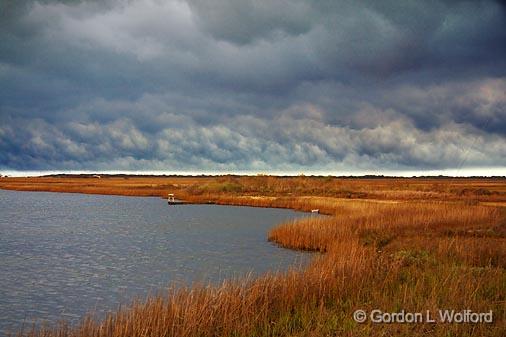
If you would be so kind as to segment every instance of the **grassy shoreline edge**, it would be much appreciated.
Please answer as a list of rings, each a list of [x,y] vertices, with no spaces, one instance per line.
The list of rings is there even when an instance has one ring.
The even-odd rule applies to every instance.
[[[75,328],[65,325],[26,332],[19,335],[39,336],[319,336],[434,335],[438,336],[463,335],[501,336],[505,334],[506,252],[504,211],[496,207],[478,205],[482,202],[503,202],[502,194],[479,191],[469,198],[457,190],[453,199],[447,197],[447,190],[432,186],[423,192],[434,190],[443,195],[435,200],[419,198],[418,190],[411,191],[416,198],[406,198],[405,189],[398,192],[403,197],[368,200],[359,191],[348,190],[348,198],[336,198],[320,193],[313,197],[303,196],[307,192],[298,188],[306,182],[302,178],[300,183],[288,187],[292,194],[276,196],[268,191],[262,195],[247,195],[243,188],[239,192],[236,180],[208,184],[205,188],[191,184],[179,190],[184,200],[195,203],[213,202],[219,204],[288,208],[305,211],[316,208],[331,217],[303,219],[275,226],[269,233],[268,239],[284,247],[325,252],[303,271],[291,271],[281,274],[270,274],[256,279],[230,280],[218,287],[202,285],[171,291],[167,298],[155,297],[109,316],[100,323],[88,318]],[[442,309],[494,310],[494,324],[374,324],[370,322],[359,324],[352,320],[352,312],[357,309],[371,310],[377,308],[391,313],[401,309],[411,312]],[[140,186],[140,194],[160,195],[168,186],[154,186],[151,190]],[[13,189],[11,179],[1,179],[0,188]],[[77,190],[67,182],[60,185],[58,189]],[[37,178],[25,178],[24,183],[34,182]],[[18,187],[27,190],[35,187],[28,185]],[[83,192],[90,192],[81,180]]]

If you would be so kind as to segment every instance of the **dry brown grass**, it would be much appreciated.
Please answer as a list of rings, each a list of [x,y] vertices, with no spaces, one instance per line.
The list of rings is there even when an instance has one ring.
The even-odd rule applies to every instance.
[[[229,280],[220,286],[199,285],[170,291],[168,296],[153,297],[120,310],[103,320],[86,319],[76,327],[61,326],[24,332],[29,336],[95,336],[99,337],[126,336],[413,336],[506,336],[506,275],[505,271],[506,245],[506,225],[504,209],[479,205],[479,201],[501,199],[504,186],[494,187],[498,193],[469,198],[452,191],[459,182],[415,183],[393,181],[389,190],[376,199],[348,199],[322,193],[317,197],[308,197],[305,191],[311,187],[304,177],[277,185],[278,178],[258,177],[275,186],[267,187],[265,195],[242,191],[245,186],[254,185],[254,177],[241,182],[241,192],[236,185],[228,186],[230,180],[218,181],[214,178],[191,178],[186,183],[171,181],[179,186],[179,193],[189,201],[292,208],[303,210],[318,208],[329,216],[302,219],[277,226],[270,231],[269,240],[286,247],[324,252],[316,257],[306,270],[267,275],[256,279]],[[391,312],[403,309],[413,312],[444,309],[483,311],[494,310],[494,324],[359,324],[353,321],[352,312],[359,308],[369,311],[375,309]],[[139,181],[128,183],[117,182],[108,191],[149,191],[153,193],[168,181],[163,179],[149,187]],[[417,200],[419,193],[438,195],[437,200],[449,195],[449,201]],[[477,188],[496,182],[478,181],[456,190]],[[384,199],[398,188],[400,198]],[[79,185],[68,186],[64,183],[57,188],[80,189]],[[411,191],[417,196],[414,201],[405,198]],[[366,187],[379,182],[362,182]]]
[[[0,188],[18,190],[91,193],[104,194],[151,196],[166,197],[166,193],[175,192],[182,198],[190,197],[199,202],[224,198],[252,196],[257,197],[288,197],[315,196],[352,199],[402,200],[431,200],[483,202],[506,202],[506,179],[502,178],[376,178],[350,178],[314,177],[234,176],[206,176],[188,177],[176,176],[160,177],[138,176],[104,176],[100,179],[87,176],[64,176],[62,177],[0,178]]]
[[[393,238],[411,235],[436,236],[461,231],[478,233],[481,229],[489,227],[492,219],[496,220],[499,216],[499,210],[483,206],[460,205],[444,203],[417,203],[413,202],[395,203],[381,203],[361,201],[348,201],[342,200],[335,202],[334,217],[316,218],[310,218],[280,225],[269,232],[269,240],[276,242],[285,247],[297,249],[326,251],[329,246],[337,241],[342,240],[344,235],[361,238],[366,244],[370,241],[378,241],[380,246],[388,244]]]

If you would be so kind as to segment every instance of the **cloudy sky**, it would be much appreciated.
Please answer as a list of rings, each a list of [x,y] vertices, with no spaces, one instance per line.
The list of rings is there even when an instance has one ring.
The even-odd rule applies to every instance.
[[[105,170],[227,172],[364,172],[457,170],[494,170],[506,173],[506,4],[502,1],[448,1],[225,0],[114,0],[102,1],[0,0],[0,170]]]

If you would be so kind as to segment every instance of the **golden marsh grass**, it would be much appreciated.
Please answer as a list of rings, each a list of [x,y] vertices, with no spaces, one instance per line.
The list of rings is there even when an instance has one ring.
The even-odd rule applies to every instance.
[[[76,326],[62,325],[20,332],[24,336],[95,336],[99,337],[126,336],[427,336],[506,336],[506,222],[504,208],[479,204],[504,201],[504,181],[480,180],[447,180],[392,180],[389,187],[387,181],[321,181],[327,187],[346,185],[353,192],[349,198],[330,193],[311,178],[301,177],[285,180],[264,176],[239,178],[190,178],[186,181],[154,178],[149,189],[147,180],[137,180],[135,186],[125,187],[118,178],[108,187],[106,178],[93,187],[79,185],[79,178],[59,182],[1,179],[0,187],[21,189],[89,191],[127,192],[145,195],[165,195],[167,185],[177,186],[179,193],[189,201],[269,207],[282,207],[304,210],[317,208],[328,216],[305,218],[276,226],[268,234],[268,239],[284,247],[322,252],[303,270],[228,281],[219,286],[197,285],[169,290],[166,296],[155,296],[121,309],[102,320],[87,318]],[[393,324],[355,323],[352,315],[355,309],[420,312],[427,310],[435,313],[438,309],[471,310],[477,312],[494,311],[493,324]],[[263,183],[267,184],[263,194],[256,190]],[[307,195],[312,188],[314,196]],[[482,190],[487,186],[489,193]]]

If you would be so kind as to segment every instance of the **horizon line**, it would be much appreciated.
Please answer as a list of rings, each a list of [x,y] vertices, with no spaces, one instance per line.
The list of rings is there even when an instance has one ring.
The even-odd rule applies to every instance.
[[[272,176],[323,176],[346,177],[380,176],[387,177],[436,177],[440,176],[451,177],[506,177],[506,167],[498,168],[474,168],[452,169],[426,170],[352,170],[348,171],[340,170],[333,171],[329,170],[0,170],[0,175],[12,177],[37,177],[55,175],[90,175],[95,174],[110,175],[114,175],[171,176],[222,176],[226,175],[249,176],[267,175]]]

